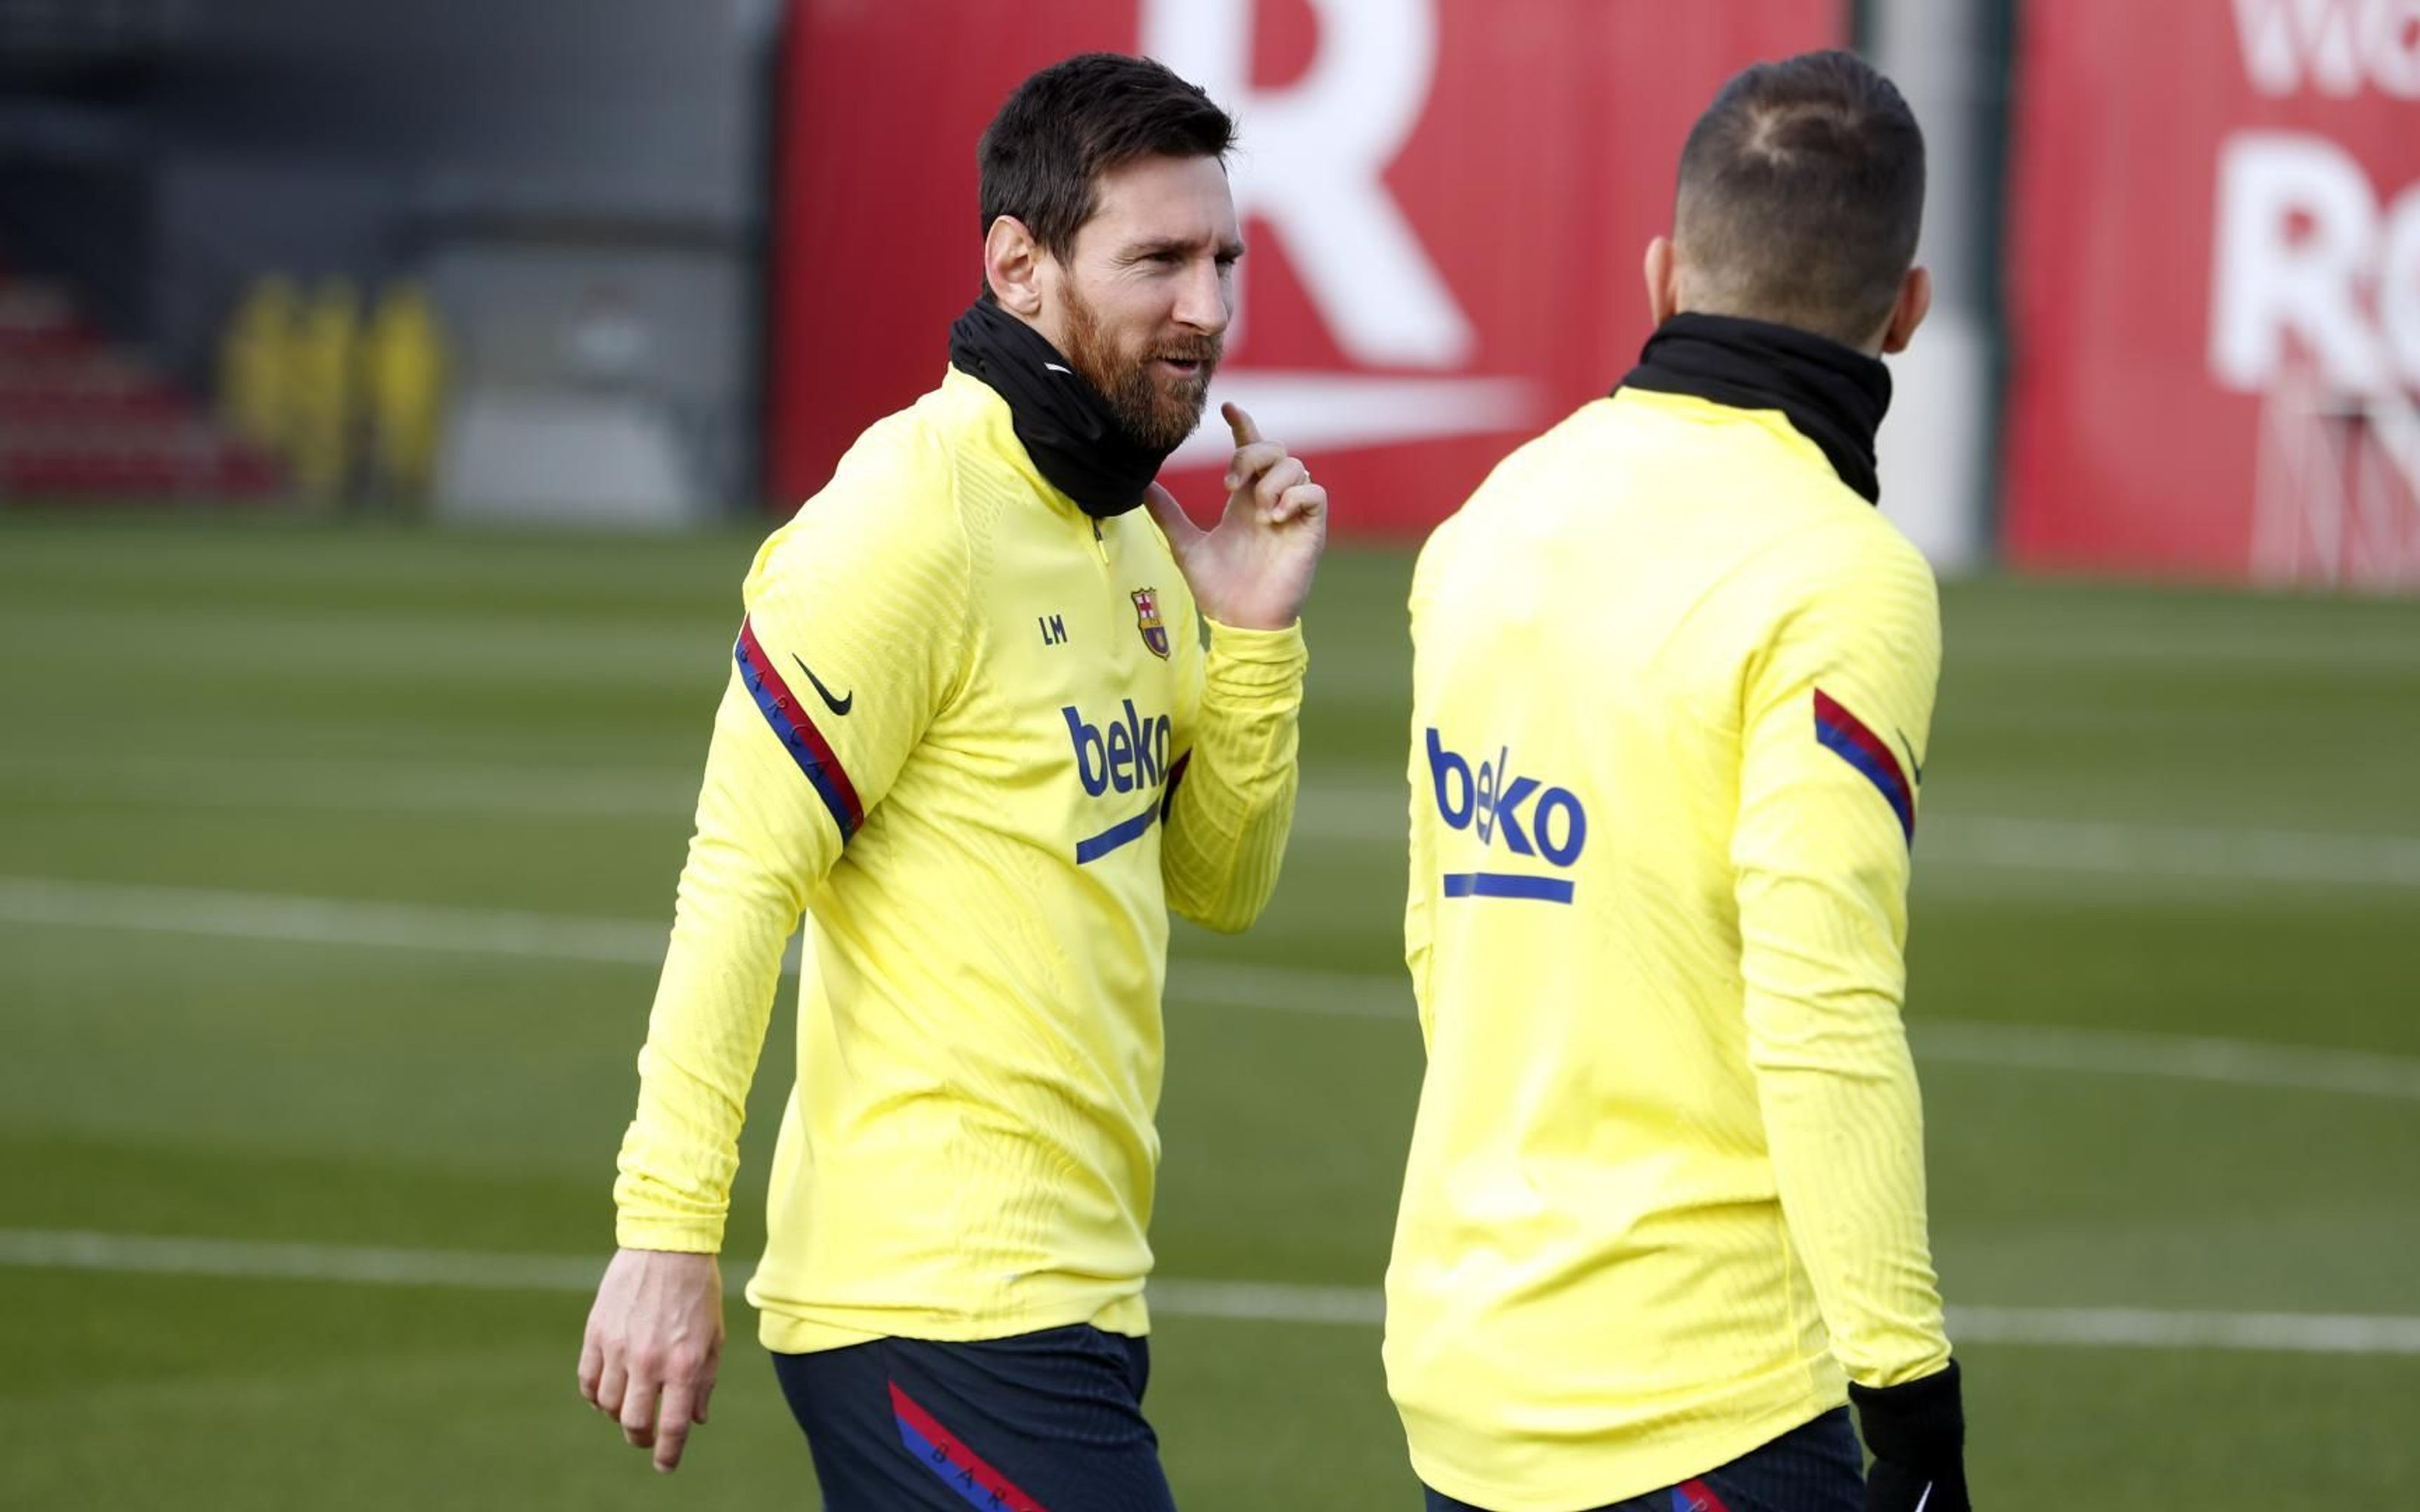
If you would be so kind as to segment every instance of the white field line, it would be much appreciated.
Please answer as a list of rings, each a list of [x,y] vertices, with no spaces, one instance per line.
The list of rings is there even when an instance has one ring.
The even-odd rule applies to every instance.
[[[374,813],[425,812],[613,818],[676,823],[693,810],[696,777],[668,768],[571,768],[471,764],[276,760],[262,763],[126,757],[92,762],[0,756],[0,772],[32,779],[43,790],[194,808],[253,808]],[[1928,816],[1919,843],[1919,868],[2278,885],[2420,888],[2420,837],[1940,814]],[[1303,789],[1295,833],[1320,842],[1402,845],[1407,831],[1406,790],[1389,779],[1364,783],[1322,781]]]
[[[0,875],[0,921],[25,924],[529,958],[657,965],[663,960],[669,929],[628,921],[498,910]]]
[[[1915,1055],[1928,1062],[2192,1081],[2420,1102],[2420,1057],[2215,1038],[2022,1025],[1921,1022],[1910,1027]]]
[[[2273,884],[2420,888],[2420,837],[2181,826],[2126,825],[2081,822],[1945,817],[1920,835],[1917,865],[1937,862],[1996,870]]]
[[[406,812],[679,819],[693,811],[697,775],[664,769],[291,759],[250,761],[116,757],[95,760],[0,758],[0,772],[49,795],[108,798],[189,809],[235,808],[374,813]]]
[[[1410,1026],[1416,1016],[1408,976],[1402,973],[1366,973],[1202,961],[1185,957],[1171,958],[1167,992],[1171,998],[1201,1006],[1294,1012],[1314,1016],[1379,1020]]]
[[[79,1273],[322,1282],[442,1288],[583,1293],[597,1286],[605,1257],[542,1256],[137,1236],[70,1230],[0,1229],[0,1267]],[[1969,1306],[1950,1308],[1949,1330],[1958,1341],[2056,1347],[2184,1349],[2420,1356],[2420,1317],[2140,1309]],[[1165,1318],[1370,1327],[1384,1322],[1383,1296],[1377,1288],[1256,1282],[1159,1279],[1146,1292],[1154,1312]],[[728,1267],[734,1292],[746,1283],[745,1267]]]
[[[0,875],[0,923],[651,966],[661,962],[667,929],[643,922],[515,912]],[[1915,1050],[1922,1060],[2005,1069],[2147,1077],[2420,1102],[2420,1057],[2243,1041],[2039,1026],[1920,1022],[1912,1028]],[[1413,1015],[1407,981],[1397,976],[1179,959],[1171,962],[1168,995],[1175,1002],[1410,1025]]]
[[[2130,1308],[2028,1308],[1988,1306],[1951,1306],[1947,1322],[1953,1337],[1970,1341],[2022,1345],[2269,1350],[2326,1353],[2420,1355],[2420,1317],[2257,1312],[2180,1311]]]
[[[579,1257],[139,1236],[72,1230],[0,1229],[0,1266],[90,1273],[326,1281],[376,1286],[414,1286],[463,1289],[575,1291],[594,1288],[603,1274],[605,1256]]]

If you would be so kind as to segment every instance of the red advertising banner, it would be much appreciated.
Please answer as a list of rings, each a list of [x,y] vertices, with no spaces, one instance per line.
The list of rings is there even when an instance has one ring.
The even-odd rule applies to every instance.
[[[2009,281],[2013,363],[2007,438],[2006,548],[2015,564],[2035,568],[2122,570],[2281,582],[2420,585],[2420,430],[2412,397],[2420,388],[2420,6],[2406,0],[2031,0],[2022,10]]]
[[[858,431],[939,381],[950,323],[981,286],[975,148],[981,131],[1015,84],[1042,65],[1089,48],[1145,53],[1162,59],[1239,116],[1243,141],[1230,170],[1249,249],[1239,275],[1239,310],[1213,400],[1234,399],[1317,468],[1342,531],[1419,532],[1452,510],[1512,445],[1614,384],[1648,332],[1640,263],[1647,239],[1668,229],[1674,162],[1688,127],[1724,79],[1749,62],[1843,41],[1846,7],[1796,0],[1711,0],[1683,8],[1583,0],[1102,0],[1008,7],[970,0],[798,0],[788,39],[778,130],[768,466],[772,494],[788,508],[819,487]],[[1176,460],[1179,493],[1206,512],[1224,454],[1215,418]]]

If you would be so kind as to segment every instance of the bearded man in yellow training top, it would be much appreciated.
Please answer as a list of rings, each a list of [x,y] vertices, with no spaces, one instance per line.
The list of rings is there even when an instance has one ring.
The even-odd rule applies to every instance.
[[[1325,539],[1326,501],[1303,466],[1230,409],[1236,444],[1223,521],[1203,532],[1153,480],[1163,460],[1197,425],[1231,314],[1240,231],[1223,167],[1234,126],[1201,90],[1148,60],[1091,54],[1043,69],[1010,96],[980,143],[983,293],[954,327],[940,387],[865,432],[826,486],[764,545],[750,574],[615,1191],[619,1247],[598,1292],[579,1366],[582,1391],[668,1471],[705,1411],[721,1347],[720,1249],[742,1114],[788,935],[805,916],[798,1067],[771,1170],[769,1242],[748,1291],[831,1510],[1168,1508],[1171,1501],[1141,1404],[1168,912],[1239,931],[1270,897],[1291,820],[1305,650],[1297,618]]]

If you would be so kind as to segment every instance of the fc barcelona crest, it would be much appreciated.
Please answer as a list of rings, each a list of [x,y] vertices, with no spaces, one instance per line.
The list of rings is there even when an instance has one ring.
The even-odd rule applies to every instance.
[[[1154,655],[1164,659],[1170,656],[1170,643],[1167,630],[1157,605],[1156,589],[1145,588],[1130,594],[1138,613],[1138,627],[1143,642]]]

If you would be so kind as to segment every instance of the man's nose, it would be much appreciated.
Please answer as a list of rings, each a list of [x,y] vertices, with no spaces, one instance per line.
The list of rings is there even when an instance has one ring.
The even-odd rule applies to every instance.
[[[1226,282],[1216,263],[1204,257],[1189,266],[1181,285],[1173,315],[1178,323],[1212,335],[1221,334],[1233,318]]]

